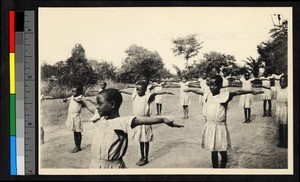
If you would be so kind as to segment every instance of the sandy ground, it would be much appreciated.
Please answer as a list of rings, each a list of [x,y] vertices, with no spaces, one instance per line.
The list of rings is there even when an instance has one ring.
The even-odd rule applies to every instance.
[[[130,138],[127,152],[124,158],[124,160],[128,168],[211,168],[210,151],[201,148],[200,144],[202,131],[204,124],[204,120],[200,112],[201,107],[198,101],[198,96],[191,93],[192,103],[190,107],[190,115],[189,119],[185,120],[180,119],[182,112],[182,107],[178,106],[179,89],[169,88],[164,90],[175,92],[175,96],[167,95],[163,96],[163,116],[167,116],[173,118],[177,123],[186,126],[183,128],[171,128],[163,124],[153,126],[154,140],[150,145],[149,164],[141,167],[134,165],[140,159],[139,143]],[[228,168],[267,169],[287,169],[287,149],[277,147],[277,128],[272,117],[262,117],[262,102],[259,95],[254,97],[254,104],[252,110],[252,122],[248,124],[243,123],[244,119],[243,109],[238,106],[239,97],[235,97],[230,103],[228,113],[227,124],[231,139],[232,147],[228,152]],[[82,109],[82,115],[84,130],[82,138],[82,151],[74,154],[68,153],[69,150],[74,148],[73,133],[66,132],[64,123],[67,117],[68,104],[63,103],[61,99],[55,100],[47,100],[43,101],[42,106],[44,110],[44,117],[43,121],[45,133],[45,144],[40,145],[41,155],[41,168],[88,168],[91,157],[91,143],[94,131],[94,124],[88,121],[92,114],[85,108]],[[123,103],[120,109],[121,116],[127,116],[132,114],[132,106],[131,97],[127,95],[123,95]],[[153,114],[156,115],[156,107],[153,107]],[[276,103],[273,100],[273,109]]]

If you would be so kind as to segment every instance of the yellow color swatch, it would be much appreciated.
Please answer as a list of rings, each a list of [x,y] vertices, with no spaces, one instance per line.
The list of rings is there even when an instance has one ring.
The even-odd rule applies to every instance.
[[[9,53],[9,63],[10,79],[10,94],[15,94],[15,88],[16,84],[15,75],[15,53]]]

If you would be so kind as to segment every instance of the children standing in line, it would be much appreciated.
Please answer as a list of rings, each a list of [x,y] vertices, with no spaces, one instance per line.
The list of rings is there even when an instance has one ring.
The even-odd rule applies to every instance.
[[[162,110],[162,97],[161,95],[157,95],[155,98],[155,100],[157,111],[157,115],[159,115],[160,117]],[[154,92],[161,92],[162,88],[162,87],[164,84],[164,82],[161,82],[159,78],[156,83],[154,85]]]
[[[92,160],[90,164],[90,168],[127,168],[123,160],[123,156],[127,153],[126,152],[128,145],[128,131],[133,128],[143,125],[148,125],[164,123],[171,127],[182,127],[184,126],[178,125],[166,118],[156,117],[120,117],[119,113],[119,109],[122,102],[122,96],[118,90],[114,89],[107,89],[100,92],[97,96],[97,102],[96,106],[92,101],[81,99],[77,99],[77,102],[84,104],[89,111],[93,112],[97,111],[102,120],[97,122],[97,127],[92,143],[91,152],[92,150]]]
[[[203,95],[203,101],[206,102],[207,107],[205,117],[206,115],[206,122],[204,126],[202,137],[202,146],[203,148],[211,150],[211,156],[212,164],[213,168],[218,168],[218,153],[222,156],[220,168],[225,168],[227,164],[227,151],[231,146],[230,142],[230,138],[226,123],[227,109],[228,104],[233,98],[235,96],[246,94],[257,94],[261,92],[241,90],[233,92],[220,93],[220,89],[222,88],[222,77],[218,75],[214,75],[216,76],[211,77],[209,87],[211,92],[204,93],[202,90],[190,88],[183,91],[188,92],[193,92],[200,95]]]
[[[253,95],[251,94],[244,94],[246,95],[241,95],[240,98],[239,102],[239,106],[244,108],[244,113],[245,119],[244,123],[250,123],[251,112],[251,108],[253,103]],[[242,90],[249,91],[253,90],[252,89],[252,81],[254,81],[254,78],[250,78],[250,74],[247,70],[244,74],[244,78],[242,77],[241,76],[240,80],[242,83]]]
[[[267,76],[269,76],[267,71],[265,71],[264,74],[264,76],[260,78],[262,81],[262,86],[263,86],[262,90],[264,93],[261,97],[263,101],[263,116],[261,117],[271,116],[272,99],[273,97],[273,91],[269,89],[267,89],[264,87],[270,88],[271,86],[270,78]],[[268,104],[268,113],[267,110],[267,102]]]
[[[278,125],[279,142],[277,146],[287,148],[288,146],[288,100],[288,79],[287,75],[282,75],[280,78],[280,88],[277,89],[277,99],[276,109],[275,116],[275,120]],[[267,89],[271,89],[273,90],[277,88],[270,87],[272,88],[266,86],[262,86],[263,88]]]
[[[191,101],[188,93],[186,92],[184,92],[184,90],[189,88],[190,82],[187,81],[187,76],[182,76],[181,80],[182,81],[178,83],[174,83],[180,86],[180,91],[179,106],[180,104],[183,108],[183,115],[181,119],[188,119],[189,110],[189,106],[191,103]]]
[[[78,86],[78,87],[72,89],[72,96],[63,100],[63,102],[65,102],[70,101],[69,106],[68,112],[68,116],[66,122],[66,124],[67,130],[73,132],[74,136],[75,146],[75,148],[69,152],[73,153],[76,153],[80,151],[81,151],[81,143],[82,137],[81,133],[83,130],[80,115],[82,106],[83,105],[75,101],[75,100],[83,97],[83,88],[82,86]]]
[[[133,105],[133,115],[138,116],[150,117],[150,103],[154,101],[156,95],[169,94],[175,95],[173,93],[169,92],[155,92],[150,94],[146,94],[147,86],[147,82],[143,81],[139,81],[136,85],[136,92],[134,93],[127,92],[122,90],[119,92],[127,94],[132,95]],[[145,165],[149,162],[148,158],[150,143],[153,139],[152,129],[151,125],[141,125],[135,128],[133,138],[139,142],[140,142],[140,148],[141,156],[140,160],[136,163],[136,165],[141,166]]]

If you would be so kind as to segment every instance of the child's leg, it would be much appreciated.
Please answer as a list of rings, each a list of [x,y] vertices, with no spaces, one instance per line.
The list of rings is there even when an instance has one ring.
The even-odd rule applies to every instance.
[[[227,163],[228,159],[227,155],[227,151],[220,151],[221,159],[221,163],[220,168],[226,168]]]
[[[71,152],[71,153],[75,153],[81,151],[81,143],[82,137],[81,132],[74,132],[74,138],[75,146],[76,146]]]
[[[141,161],[145,158],[144,151],[144,142],[140,142],[140,149],[141,157],[140,161]]]
[[[140,142],[141,156],[142,154],[142,156],[138,163],[135,163],[137,164],[135,165],[142,166],[148,163],[149,146],[149,142]]]
[[[271,100],[268,100],[269,109],[268,112],[268,116],[271,116],[271,109],[272,105]]]
[[[246,123],[248,121],[247,118],[247,108],[244,107],[244,113],[245,119],[244,123]]]
[[[183,115],[182,119],[184,119],[186,116],[185,104],[184,106],[183,104]]]
[[[160,105],[159,115],[161,115],[162,109],[162,104],[160,102],[159,106]]]
[[[213,168],[218,168],[218,151],[213,151],[211,152],[211,156],[212,164]]]
[[[278,127],[279,127],[278,130],[278,136],[279,134],[278,139],[279,141],[277,147],[282,147],[283,145],[283,128],[282,124],[279,124]]]
[[[40,127],[40,138],[41,144],[44,144],[45,143],[44,138],[44,131],[43,127]]]
[[[145,162],[148,163],[148,157],[150,145],[150,142],[145,142]]]
[[[267,116],[266,115],[266,100],[263,100],[263,110],[264,114],[263,112],[263,117]]]
[[[187,104],[186,109],[186,120],[188,118],[189,108]]]
[[[250,122],[251,112],[251,108],[247,108],[248,112],[248,122]]]
[[[289,125],[283,125],[283,147],[287,148],[288,146],[288,127],[287,126]]]
[[[157,115],[159,115],[159,109],[160,111],[159,107],[159,103],[156,103],[157,109]]]

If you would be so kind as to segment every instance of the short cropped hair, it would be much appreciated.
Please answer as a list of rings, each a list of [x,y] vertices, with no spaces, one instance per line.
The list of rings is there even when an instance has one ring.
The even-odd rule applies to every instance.
[[[116,107],[118,109],[119,109],[122,102],[122,97],[121,93],[116,89],[111,88],[103,90],[98,94],[104,94],[106,96],[106,100],[110,102],[113,101],[115,101]],[[97,98],[97,103],[98,101],[98,96]]]
[[[147,82],[143,80],[139,80],[141,81],[136,82],[136,85],[139,85],[147,87]]]
[[[215,75],[210,78],[213,79],[214,79],[216,83],[216,85],[220,86],[221,87],[222,87],[223,81],[222,77],[219,75]]]

